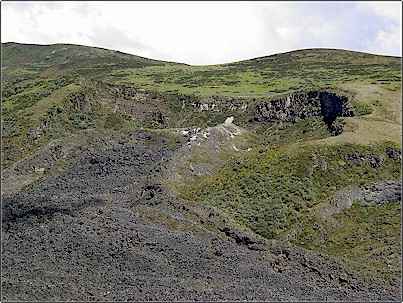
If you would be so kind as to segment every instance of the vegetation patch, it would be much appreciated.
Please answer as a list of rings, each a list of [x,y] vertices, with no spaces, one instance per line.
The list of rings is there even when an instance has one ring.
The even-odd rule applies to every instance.
[[[287,122],[283,123],[274,123],[270,125],[260,125],[254,129],[260,143],[266,145],[286,145],[292,143],[319,139],[328,137],[330,134],[327,126],[321,117],[314,117],[298,121],[294,123]]]
[[[354,202],[352,207],[339,214],[333,215],[332,220],[322,220],[316,216],[308,216],[302,220],[296,229],[296,237],[293,243],[309,249],[317,251],[341,258],[349,267],[362,274],[366,278],[370,278],[377,277],[394,284],[398,285],[401,273],[400,225],[400,219],[401,207],[400,203],[391,203],[393,202],[375,206],[364,206]]]
[[[373,111],[372,106],[366,103],[354,102],[352,103],[354,110],[354,112],[356,116],[361,116],[371,114]]]
[[[390,158],[387,154],[387,149],[399,149],[393,142],[369,146],[349,144],[337,145],[305,146],[301,145],[295,148],[285,147],[274,148],[267,151],[260,149],[237,159],[231,159],[216,175],[198,178],[195,182],[176,188],[182,198],[215,207],[221,210],[240,224],[249,228],[258,234],[268,239],[289,239],[296,244],[313,249],[317,248],[314,244],[310,246],[311,240],[303,234],[306,227],[309,231],[316,226],[312,220],[315,207],[321,203],[328,200],[336,191],[353,184],[360,185],[368,184],[377,180],[392,179],[398,179],[400,175],[400,160]],[[340,240],[340,246],[352,244]],[[399,214],[395,208],[394,213],[394,221]],[[294,231],[301,231],[296,237]],[[355,262],[366,262],[362,259]],[[331,248],[326,252],[331,253]]]

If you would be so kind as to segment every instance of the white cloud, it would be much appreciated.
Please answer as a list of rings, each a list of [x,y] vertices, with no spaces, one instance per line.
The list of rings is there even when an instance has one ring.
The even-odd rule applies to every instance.
[[[401,56],[401,42],[402,32],[400,26],[396,26],[386,31],[380,31],[377,33],[375,41],[370,45],[369,50],[374,53],[381,54],[389,53],[393,49],[393,54]]]
[[[399,3],[384,5],[380,3],[341,3],[271,2],[34,2],[2,2],[2,41],[10,41],[47,44],[54,43],[72,43],[109,48],[153,58],[197,64],[211,64],[228,62],[302,48],[315,47],[343,48],[377,52],[396,55],[401,53],[401,16]],[[367,22],[372,31],[367,31],[368,37],[362,37]],[[368,19],[356,20],[361,18],[361,14],[374,16],[373,20]],[[374,20],[382,20],[374,32]],[[359,43],[360,39],[366,42]]]
[[[388,54],[401,56],[402,52],[402,11],[401,2],[385,1],[381,2],[366,2],[360,3],[361,9],[373,12],[376,15],[389,21],[386,27],[378,31],[374,39],[368,43],[368,51],[379,54]]]
[[[401,23],[402,17],[401,2],[391,1],[379,1],[375,2],[360,2],[359,4],[363,9],[367,9],[372,11],[379,16],[385,17],[390,19],[398,23]]]

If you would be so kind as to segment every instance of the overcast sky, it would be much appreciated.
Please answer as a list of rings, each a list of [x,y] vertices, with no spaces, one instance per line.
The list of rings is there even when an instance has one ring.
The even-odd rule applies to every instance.
[[[209,64],[224,63],[303,48],[339,48],[381,54],[401,56],[402,19],[400,2],[155,2],[83,2],[2,2],[1,23],[2,42],[14,42],[44,44],[61,43],[69,43],[103,47],[156,59],[167,60],[192,64]]]

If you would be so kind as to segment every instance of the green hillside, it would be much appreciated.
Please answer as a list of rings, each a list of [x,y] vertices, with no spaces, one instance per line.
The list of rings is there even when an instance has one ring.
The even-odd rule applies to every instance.
[[[357,80],[370,84],[381,84],[390,89],[399,89],[395,86],[401,81],[400,69],[400,59],[395,57],[386,57],[340,50],[322,49],[312,49],[292,52],[228,64],[204,66],[173,65],[169,67],[147,67],[140,69],[126,69],[114,71],[108,79],[120,83],[128,83],[152,89],[157,89],[163,91],[173,91],[206,95],[218,94],[225,95],[260,96],[265,96],[319,86],[336,86],[342,83]]]
[[[38,127],[47,112],[63,103],[63,98],[73,92],[80,91],[94,85],[89,80],[113,84],[121,84],[160,94],[199,96],[241,96],[246,99],[263,98],[305,89],[333,88],[346,90],[355,95],[360,107],[367,115],[361,119],[353,118],[345,119],[355,132],[347,132],[338,138],[331,138],[331,141],[368,143],[386,138],[399,143],[401,114],[400,106],[401,72],[400,59],[339,50],[316,49],[291,52],[229,64],[209,66],[193,66],[157,61],[113,51],[83,46],[59,44],[53,45],[32,45],[12,43],[4,43],[2,47],[3,63],[2,68],[3,82],[2,117],[4,133],[6,141],[19,146],[24,151],[17,151],[16,158],[20,158],[32,150],[25,137],[28,129]],[[199,117],[194,123],[205,124],[207,117]],[[46,141],[34,144],[40,147]],[[89,117],[80,117],[85,120]]]
[[[158,185],[189,207],[212,209],[238,229],[250,232],[274,245],[281,242],[335,258],[366,281],[397,287],[401,275],[400,222],[401,206],[396,189],[401,182],[401,143],[402,125],[401,58],[330,49],[307,49],[220,65],[197,66],[153,60],[106,49],[67,44],[41,45],[2,43],[2,167],[7,173],[4,183],[11,192],[32,189],[48,177],[60,175],[76,161],[67,155],[52,155],[45,166],[41,157],[60,144],[70,151],[85,147],[95,139],[109,144],[117,138],[128,138],[136,131],[144,131],[156,137],[148,145],[161,144],[169,151],[167,163],[158,173]],[[221,226],[196,220],[192,228],[217,231]],[[175,230],[181,229],[157,212],[147,215]],[[46,167],[46,169],[18,170],[21,165],[25,167]],[[224,123],[231,115],[235,120]]]

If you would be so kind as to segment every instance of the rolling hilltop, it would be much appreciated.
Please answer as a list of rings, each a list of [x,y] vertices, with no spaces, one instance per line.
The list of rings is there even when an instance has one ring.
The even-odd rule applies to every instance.
[[[401,300],[401,245],[400,224],[401,202],[401,58],[330,49],[307,49],[221,65],[197,66],[153,60],[106,49],[67,44],[41,45],[2,43],[2,215],[3,229],[2,300],[359,300]]]

